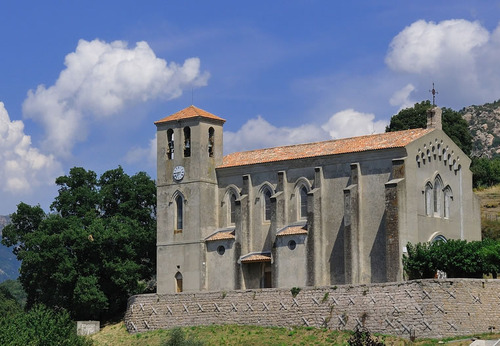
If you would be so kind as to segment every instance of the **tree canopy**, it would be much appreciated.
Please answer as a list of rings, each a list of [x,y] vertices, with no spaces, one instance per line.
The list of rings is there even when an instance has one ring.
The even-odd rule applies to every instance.
[[[407,244],[407,254],[403,254],[403,264],[404,270],[409,279],[420,279],[433,278],[438,271],[445,272],[448,278],[481,278],[485,275],[491,274],[495,279],[500,269],[500,242],[490,239],[486,239],[482,241],[474,241],[468,242],[464,240],[455,240],[451,239],[447,241],[439,241],[428,243]]]
[[[46,214],[40,206],[30,206],[24,203],[19,204],[16,212],[12,216],[12,223],[4,228],[2,243],[13,247],[17,258],[22,261],[19,279],[27,294],[27,309],[41,303],[49,307],[61,307],[67,309],[74,319],[95,319],[106,320],[124,311],[128,297],[145,291],[147,283],[153,279],[156,265],[156,186],[146,173],[141,172],[131,176],[127,175],[121,167],[106,172],[98,178],[95,172],[78,167],[70,169],[69,175],[57,178],[56,183],[59,187],[58,195],[51,205],[51,213]]]
[[[462,150],[465,154],[470,155],[472,148],[472,138],[467,123],[458,112],[444,106],[442,109],[442,124],[443,130]],[[427,111],[433,107],[429,100],[414,104],[414,107],[403,109],[397,114],[391,117],[390,124],[386,128],[386,132],[397,131],[416,128],[425,128],[427,120]]]

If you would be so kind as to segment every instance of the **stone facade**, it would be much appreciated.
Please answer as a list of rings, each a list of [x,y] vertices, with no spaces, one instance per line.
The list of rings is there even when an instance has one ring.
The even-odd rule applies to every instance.
[[[171,294],[154,294],[134,296],[129,299],[125,320],[126,328],[132,333],[183,326],[192,326],[218,324],[232,324],[288,327],[299,326],[309,326],[339,330],[354,330],[361,327],[366,328],[370,331],[409,338],[413,336],[420,338],[426,337],[439,338],[489,332],[492,327],[497,331],[500,327],[500,280],[456,279],[424,280],[397,283],[389,283],[358,285],[348,285],[314,288],[310,287],[302,288],[297,295],[293,296],[290,289],[265,289]]]
[[[435,108],[429,115],[428,128],[235,153],[223,156],[223,125],[226,120],[192,106],[157,122],[157,186],[158,190],[157,263],[158,293],[241,290],[258,288],[319,286],[400,281],[404,280],[401,259],[408,242],[416,243],[450,238],[472,240],[480,240],[480,207],[472,189],[472,175],[469,169],[470,160],[441,129],[440,108]]]

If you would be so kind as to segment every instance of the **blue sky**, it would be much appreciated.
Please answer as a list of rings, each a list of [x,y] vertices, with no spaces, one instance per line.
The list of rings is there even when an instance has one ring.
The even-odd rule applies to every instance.
[[[0,2],[0,165],[0,214],[13,213],[20,201],[40,205],[46,209],[57,193],[53,180],[77,165],[100,173],[120,165],[130,174],[145,170],[155,179],[155,121],[193,104],[226,119],[224,138],[225,152],[382,132],[390,117],[402,108],[430,97],[429,89],[436,83],[438,105],[457,109],[500,99],[500,1],[257,1],[247,2],[225,1],[7,1]]]

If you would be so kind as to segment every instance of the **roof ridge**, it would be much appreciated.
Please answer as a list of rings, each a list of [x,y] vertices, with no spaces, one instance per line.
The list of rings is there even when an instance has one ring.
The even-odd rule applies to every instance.
[[[176,121],[186,119],[199,117],[225,122],[225,119],[222,118],[213,114],[193,105],[191,105],[173,114],[167,116],[153,123],[158,124],[172,121]]]
[[[385,132],[382,133],[365,135],[349,137],[332,139],[327,139],[329,140],[311,142],[303,143],[287,144],[287,145],[271,147],[255,149],[241,151],[240,153],[248,153],[257,151],[261,151],[270,150],[278,148],[288,148],[300,146],[316,145],[320,143],[334,142],[339,141],[346,140],[359,139],[368,137],[377,136],[387,135],[392,133],[396,133],[409,132],[417,130],[429,130],[425,128],[416,128],[414,129],[410,129],[397,131]],[[226,156],[239,152],[233,152],[235,153],[230,153],[224,156]]]
[[[407,145],[412,141],[424,135],[433,131],[435,129],[418,128],[413,129],[352,137],[307,143],[296,144],[251,150],[231,153],[224,156],[222,164],[218,168],[230,167],[272,162],[283,161],[312,157],[358,152],[372,150],[402,147]],[[295,150],[301,148],[304,150]]]

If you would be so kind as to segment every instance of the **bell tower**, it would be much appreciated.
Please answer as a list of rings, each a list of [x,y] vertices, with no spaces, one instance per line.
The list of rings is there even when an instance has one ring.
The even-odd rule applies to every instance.
[[[217,214],[213,207],[217,200],[217,181],[215,168],[222,164],[223,152],[223,125],[225,120],[194,106],[190,106],[178,112],[155,122],[157,129],[157,293],[171,293],[183,291],[199,291],[205,289],[205,238],[217,229]]]

